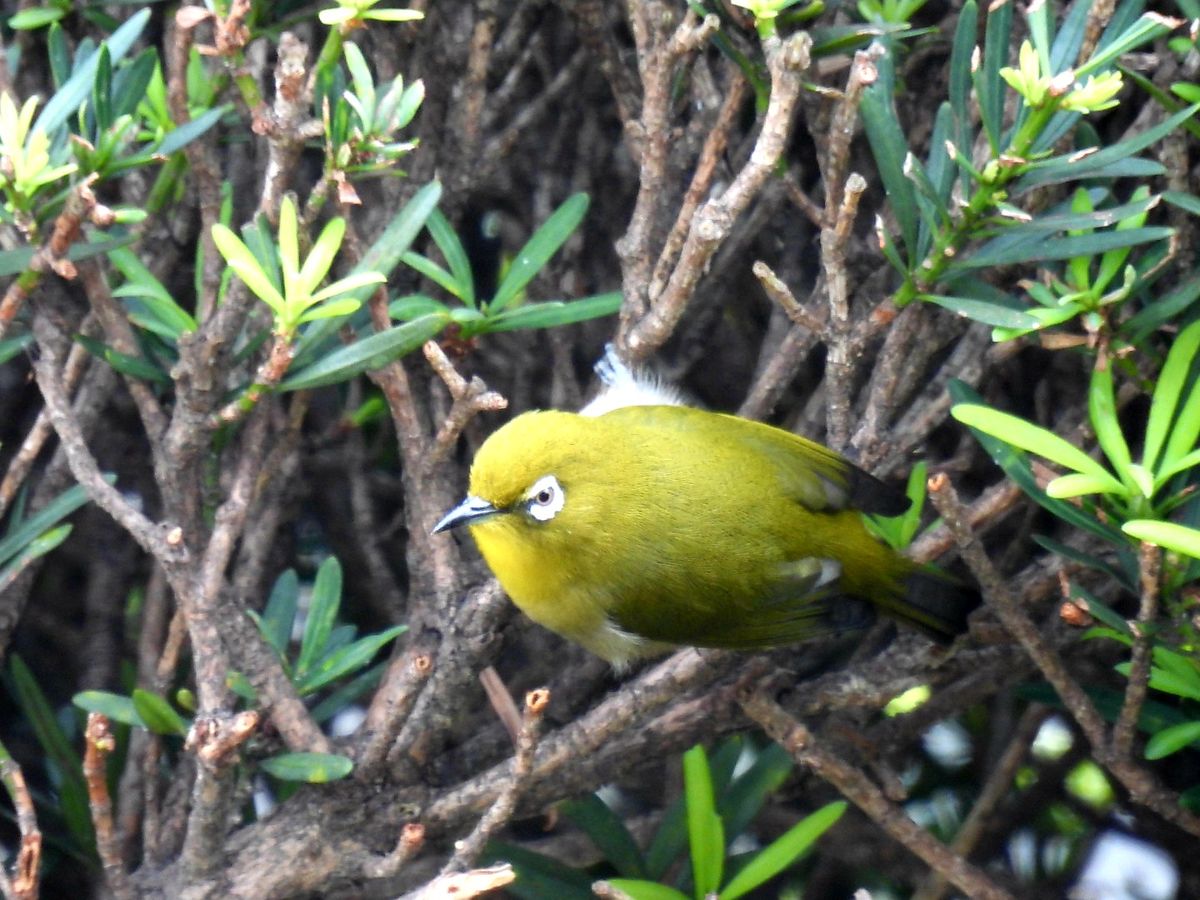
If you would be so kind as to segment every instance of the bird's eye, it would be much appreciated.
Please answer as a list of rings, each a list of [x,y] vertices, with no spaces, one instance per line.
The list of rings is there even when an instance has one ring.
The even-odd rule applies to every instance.
[[[550,475],[544,477],[534,484],[527,495],[528,499],[528,511],[531,516],[538,521],[545,522],[555,517],[563,507],[565,500],[563,489],[555,477]]]

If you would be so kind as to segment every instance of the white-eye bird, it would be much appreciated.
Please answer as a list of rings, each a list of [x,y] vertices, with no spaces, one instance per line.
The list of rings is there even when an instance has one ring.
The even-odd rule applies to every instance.
[[[835,630],[839,605],[869,601],[888,615],[938,638],[957,634],[970,607],[969,593],[947,576],[919,566],[877,540],[864,528],[862,512],[897,515],[909,505],[907,498],[819,444],[760,422],[683,406],[675,394],[621,366],[611,352],[598,368],[610,387],[580,413],[539,411],[522,414],[491,435],[480,448],[471,467],[469,496],[438,523],[435,533],[467,524],[485,560],[509,596],[530,618],[621,668],[679,645],[752,649],[791,643]]]

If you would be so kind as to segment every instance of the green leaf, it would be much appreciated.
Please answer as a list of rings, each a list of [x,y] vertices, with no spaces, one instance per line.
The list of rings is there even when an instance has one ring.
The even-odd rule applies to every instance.
[[[280,383],[279,389],[285,391],[307,389],[342,382],[367,371],[381,368],[396,359],[414,350],[441,331],[450,320],[446,315],[430,314],[376,334],[335,350],[289,376]]]
[[[186,736],[189,725],[170,705],[162,696],[140,689],[135,689],[132,694],[132,702],[139,716],[149,730],[157,734]]]
[[[449,307],[437,300],[424,294],[413,294],[396,298],[389,303],[388,310],[391,319],[403,321],[408,321],[429,314],[449,314]]]
[[[137,713],[133,700],[129,697],[105,691],[91,690],[75,694],[71,701],[74,705],[87,712],[100,713],[113,721],[135,727],[147,728],[146,724]]]
[[[1145,758],[1149,760],[1157,760],[1175,753],[1200,740],[1200,721],[1190,721],[1166,728],[1153,735],[1147,742],[1145,749]]]
[[[975,0],[968,0],[959,12],[953,40],[949,72],[949,103],[954,117],[952,126],[954,143],[960,148],[971,147],[971,114],[969,105],[971,85],[971,60],[975,46],[978,12]],[[970,188],[967,183],[968,175],[963,172],[964,190]]]
[[[286,301],[245,243],[223,224],[217,223],[212,226],[211,233],[214,243],[230,267],[256,296],[268,305],[277,317],[287,316],[288,309]]]
[[[801,857],[823,833],[835,824],[849,805],[844,801],[837,801],[828,805],[806,817],[761,851],[736,874],[719,894],[720,900],[735,900],[773,878]]]
[[[438,285],[452,295],[462,300],[463,291],[456,278],[449,272],[432,260],[416,252],[410,251],[402,254],[401,261]]]
[[[82,846],[92,847],[94,840],[87,789],[82,774],[82,763],[59,722],[51,705],[31,672],[17,654],[13,653],[10,658],[8,686],[23,715],[22,722],[31,728],[44,754],[57,770],[61,781],[56,785],[64,817],[71,832]]]
[[[910,153],[894,105],[894,65],[890,52],[876,61],[878,78],[863,91],[860,112],[870,148],[891,208],[896,218],[909,261],[914,266],[918,239],[919,219],[914,188],[903,172],[903,163]]]
[[[508,271],[488,306],[490,312],[497,313],[505,309],[546,264],[577,228],[586,212],[590,201],[586,193],[577,193],[570,197],[556,209],[515,256]]]
[[[38,29],[59,21],[67,14],[68,10],[59,7],[46,6],[21,9],[8,19],[7,23],[14,31]]]
[[[449,222],[440,210],[435,209],[430,215],[426,223],[431,236],[440,250],[452,274],[457,290],[447,289],[468,306],[476,307],[476,300],[472,268],[467,254],[458,236]]]
[[[1040,320],[1021,309],[975,298],[927,294],[921,294],[918,298],[940,306],[968,319],[992,326],[1025,330],[1034,330],[1041,327]]]
[[[313,692],[350,673],[358,670],[369,664],[381,648],[407,629],[407,625],[396,625],[382,632],[364,637],[355,642],[326,655],[296,686],[297,692],[303,696]]]
[[[1177,317],[1200,297],[1200,273],[1185,280],[1178,286],[1163,296],[1153,301],[1120,327],[1121,333],[1127,337],[1131,344],[1140,345],[1154,332]]]
[[[387,666],[387,662],[381,662],[360,674],[331,692],[311,709],[310,714],[314,722],[320,724],[328,720],[377,686]]]
[[[154,382],[163,385],[169,385],[173,382],[166,372],[142,358],[122,353],[106,345],[102,342],[82,334],[76,334],[73,338],[91,354],[106,363],[119,373],[130,377]]]
[[[1117,489],[1114,485],[1111,477],[1099,478],[1091,474],[1071,473],[1053,478],[1046,486],[1046,493],[1049,497],[1057,499],[1067,499],[1092,494],[1101,494],[1118,493],[1124,497],[1128,492],[1123,488]]]
[[[5,563],[14,557],[40,536],[86,503],[89,499],[84,489],[77,485],[60,494],[39,511],[26,519],[10,522],[7,533],[0,541],[0,564]],[[107,474],[103,477],[108,484],[115,483],[115,475]]]
[[[305,625],[295,671],[298,678],[303,678],[314,664],[327,652],[326,647],[341,603],[342,579],[342,568],[336,557],[330,556],[325,559],[319,568],[315,580],[305,621]]]
[[[98,59],[96,73],[92,88],[92,112],[95,118],[97,131],[104,132],[110,127],[113,121],[111,98],[112,62],[107,46],[102,42],[98,50]]]
[[[974,82],[980,109],[982,124],[993,154],[998,155],[1001,150],[1002,121],[1004,105],[1004,90],[1000,70],[1007,62],[1012,31],[1013,3],[989,4],[986,21],[984,48],[979,69],[974,73]]]
[[[494,316],[488,315],[483,326],[477,329],[480,333],[494,333],[525,329],[539,329],[571,324],[617,313],[621,307],[622,295],[619,291],[569,301],[551,301],[525,304]]]
[[[617,878],[613,879],[605,879],[606,883],[623,892],[634,900],[690,900],[687,895],[672,887],[655,882],[635,879]]]
[[[1200,530],[1174,523],[1151,520],[1132,520],[1122,525],[1122,530],[1133,539],[1148,542],[1187,556],[1200,559]]]
[[[1132,246],[1170,238],[1175,230],[1164,226],[1146,227],[1119,231],[1115,230],[1055,238],[1046,238],[1044,233],[1015,226],[1007,231],[1004,235],[985,244],[973,253],[954,262],[948,271],[954,272],[1050,260],[1066,259],[1077,256],[1096,255],[1115,248]]]
[[[164,156],[168,156],[179,151],[201,136],[218,123],[225,114],[233,109],[233,104],[226,104],[206,110],[198,116],[168,132],[161,142],[153,148],[154,152]]]
[[[105,235],[103,240],[74,244],[68,249],[67,258],[73,262],[89,259],[127,245],[135,241],[135,235],[130,234],[117,238],[109,238]],[[34,254],[34,248],[28,246],[17,249],[0,252],[0,276],[16,275],[28,269]],[[92,234],[101,235],[100,231]]]
[[[1138,479],[1134,477],[1130,452],[1117,416],[1111,360],[1105,366],[1097,365],[1093,370],[1088,393],[1089,416],[1101,447],[1116,472],[1131,494],[1139,490]]]
[[[265,609],[261,618],[257,620],[264,638],[281,658],[285,658],[292,631],[299,598],[299,580],[295,569],[288,569],[277,578],[273,586]]]
[[[1200,346],[1200,321],[1196,321],[1181,331],[1173,343],[1156,383],[1146,428],[1143,464],[1152,471],[1156,469],[1160,451],[1166,441],[1185,384]],[[1191,400],[1195,403],[1195,389]]]
[[[770,743],[760,751],[750,768],[738,775],[721,795],[718,808],[727,839],[732,839],[742,834],[762,809],[767,797],[780,787],[794,768],[794,762],[789,753],[776,743]]]
[[[32,127],[51,135],[75,113],[91,92],[100,60],[100,52],[96,50],[76,66],[70,78],[54,94],[43,109]],[[140,36],[150,18],[151,10],[144,8],[131,16],[104,43],[112,65],[121,60]]]
[[[614,813],[608,805],[594,793],[562,804],[559,809],[569,820],[586,833],[592,842],[621,875],[628,878],[643,879],[647,877],[644,860],[637,844],[619,816]]]
[[[715,809],[712,777],[704,747],[698,744],[684,754],[683,761],[689,842],[694,885],[697,897],[704,897],[720,888],[725,852],[723,825]]]
[[[298,752],[281,754],[261,761],[258,767],[279,780],[319,784],[341,779],[347,776],[353,769],[353,762],[349,757],[333,754]]]
[[[505,887],[505,892],[523,900],[595,900],[591,888],[593,880],[587,873],[570,867],[555,859],[519,846],[497,841],[488,843],[479,862],[483,864],[507,862],[512,864],[517,873],[516,881]]]
[[[1036,454],[1065,467],[1084,474],[1090,474],[1098,480],[1109,484],[1111,489],[1122,492],[1123,486],[1098,463],[1082,451],[1051,432],[1017,417],[985,406],[969,404],[959,404],[951,408],[951,414],[956,420],[1000,439],[1011,445]]]
[[[123,247],[108,251],[108,258],[126,279],[126,283],[112,291],[115,297],[137,298],[154,322],[142,325],[175,342],[182,333],[196,330],[197,324],[193,316],[180,306],[161,283],[131,250]]]
[[[378,272],[386,276],[391,273],[424,225],[429,214],[436,206],[441,194],[441,184],[435,181],[422,187],[389,223],[383,233],[367,251],[351,274],[362,272]],[[343,324],[331,318],[312,323],[304,329],[296,348],[295,366],[298,371],[313,364],[312,358]],[[376,289],[374,285],[366,285],[353,292],[356,298],[365,302]],[[364,366],[351,375],[383,365],[402,354],[398,353],[375,366]],[[351,377],[347,375],[322,383],[333,383]]]

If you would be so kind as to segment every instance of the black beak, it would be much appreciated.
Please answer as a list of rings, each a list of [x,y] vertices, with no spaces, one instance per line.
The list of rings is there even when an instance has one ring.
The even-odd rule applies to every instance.
[[[436,534],[488,518],[500,514],[503,510],[498,509],[491,503],[479,497],[468,496],[457,506],[448,512],[435,526],[432,533]]]

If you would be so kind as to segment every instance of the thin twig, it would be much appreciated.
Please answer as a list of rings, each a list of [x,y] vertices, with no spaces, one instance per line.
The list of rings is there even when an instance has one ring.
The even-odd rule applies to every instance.
[[[741,703],[747,714],[790,753],[798,762],[832,785],[890,835],[953,884],[975,900],[1013,900],[1012,895],[1000,888],[983,872],[955,853],[914,822],[901,807],[887,799],[882,790],[863,773],[821,745],[808,729],[767,696],[757,691],[743,696]]]
[[[445,876],[464,869],[472,864],[493,834],[511,818],[519,798],[531,774],[534,756],[540,734],[541,721],[550,699],[549,690],[542,688],[531,691],[526,695],[524,712],[509,782],[467,838],[457,843],[455,852],[440,874]]]
[[[1140,604],[1137,619],[1132,624],[1133,644],[1128,682],[1122,707],[1113,731],[1113,752],[1119,756],[1130,758],[1139,719],[1147,691],[1152,659],[1154,621],[1157,615],[1162,561],[1161,547],[1142,541],[1139,552],[1140,586]]]
[[[1084,690],[1067,670],[1064,662],[1017,603],[966,522],[962,505],[948,477],[940,473],[929,480],[930,497],[955,536],[961,553],[979,584],[985,599],[1006,627],[1017,639],[1050,683],[1087,738],[1098,761],[1107,768],[1128,791],[1132,799],[1192,835],[1200,836],[1200,817],[1181,806],[1177,795],[1160,784],[1152,773],[1136,765],[1127,757],[1113,752],[1103,719]]]
[[[91,815],[96,835],[97,852],[100,858],[107,887],[118,898],[132,898],[134,894],[121,852],[121,842],[114,826],[113,808],[107,785],[106,760],[116,747],[108,719],[103,714],[92,712],[88,716],[85,732],[85,748],[83,772],[87,786]]]
[[[427,465],[435,465],[445,459],[453,448],[466,425],[479,413],[485,411],[500,411],[508,406],[507,400],[497,392],[489,390],[484,382],[477,376],[468,381],[459,374],[445,353],[435,341],[428,341],[422,349],[430,365],[447,386],[454,401],[450,411],[438,431],[431,456],[427,460]]]
[[[37,824],[35,808],[21,769],[4,745],[0,742],[0,779],[12,801],[21,838],[12,880],[0,867],[1,883],[6,897],[22,900],[37,900],[39,893],[42,836]]]

